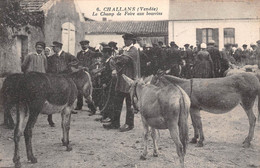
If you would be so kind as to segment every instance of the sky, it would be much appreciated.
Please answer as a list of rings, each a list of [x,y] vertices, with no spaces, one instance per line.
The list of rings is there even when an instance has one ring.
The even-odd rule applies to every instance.
[[[140,20],[144,21],[157,20],[167,20],[168,18],[169,8],[168,10],[169,4],[169,0],[114,0],[75,0],[78,5],[82,13],[84,13],[85,17],[98,21],[101,21],[106,16],[107,20],[120,21]]]

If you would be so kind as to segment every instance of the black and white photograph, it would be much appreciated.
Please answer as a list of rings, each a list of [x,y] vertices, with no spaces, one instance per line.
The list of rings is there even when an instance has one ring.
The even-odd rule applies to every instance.
[[[260,168],[260,0],[254,0],[0,0],[0,168],[149,168]]]

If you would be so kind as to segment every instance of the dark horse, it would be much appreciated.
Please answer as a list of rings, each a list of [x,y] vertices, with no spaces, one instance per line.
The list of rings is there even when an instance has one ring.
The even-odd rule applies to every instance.
[[[190,143],[197,143],[197,140],[199,137],[198,146],[203,146],[204,136],[200,114],[200,110],[204,110],[211,113],[217,114],[221,114],[226,113],[230,111],[238,105],[241,104],[247,115],[249,120],[249,132],[246,138],[243,143],[245,147],[249,147],[254,135],[254,131],[256,119],[252,109],[257,95],[258,97],[258,112],[260,112],[260,86],[259,81],[255,75],[248,73],[243,73],[221,78],[202,79],[198,78],[190,79],[190,80],[178,78],[170,75],[156,76],[152,79],[151,83],[156,84],[163,82],[165,86],[172,83],[179,85],[189,96],[191,100],[191,108],[190,113],[194,130],[194,136]]]
[[[61,111],[63,136],[62,141],[63,145],[67,147],[67,151],[73,150],[72,149],[69,143],[69,133],[70,125],[71,111],[74,107],[75,103],[78,93],[77,84],[84,83],[83,90],[83,95],[87,100],[92,102],[92,96],[91,98],[92,89],[91,78],[87,81],[82,82],[82,76],[83,78],[86,74],[89,78],[89,74],[81,70],[77,72],[67,75],[45,74],[44,73],[32,72],[26,74],[22,74],[22,76],[16,74],[10,76],[5,80],[9,81],[10,78],[15,78],[16,75],[19,76],[19,81],[14,88],[13,94],[5,94],[6,89],[2,90],[3,94],[4,107],[12,99],[12,104],[16,104],[17,114],[17,122],[14,133],[14,139],[15,147],[13,161],[15,163],[15,167],[21,167],[20,161],[19,150],[19,141],[22,134],[23,129],[22,127],[24,123],[26,115],[29,114],[29,117],[25,128],[24,133],[27,155],[28,160],[32,162],[32,163],[36,163],[37,161],[33,154],[31,141],[32,135],[32,130],[39,114],[40,113],[47,114],[51,114],[56,113]],[[5,88],[6,86],[2,87]]]
[[[1,96],[2,102],[4,109],[4,123],[8,128],[13,129],[14,127],[14,122],[11,115],[10,110],[14,107],[18,100],[18,96],[17,88],[19,83],[24,76],[24,74],[18,73],[10,75],[4,80],[3,85],[1,91]],[[75,83],[79,93],[80,94],[84,96],[88,104],[93,104],[92,98],[92,94],[93,90],[92,85],[91,78],[89,74],[82,70],[79,71],[64,76],[70,77],[74,82]],[[54,127],[55,125],[52,119],[52,114],[48,115],[48,122],[50,126]]]

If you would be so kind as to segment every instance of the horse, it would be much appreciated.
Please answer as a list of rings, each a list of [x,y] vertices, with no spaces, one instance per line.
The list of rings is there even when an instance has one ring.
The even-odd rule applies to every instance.
[[[25,117],[29,115],[24,132],[24,135],[28,160],[32,162],[32,163],[36,163],[37,161],[33,154],[31,141],[32,135],[32,130],[36,122],[39,113],[48,114],[48,115],[59,112],[61,111],[62,121],[62,127],[63,135],[62,142],[68,152],[73,149],[69,143],[69,135],[71,112],[75,105],[75,102],[77,98],[78,92],[77,84],[84,84],[83,88],[83,92],[84,96],[88,101],[92,102],[91,92],[92,92],[91,84],[91,80],[87,81],[82,80],[81,78],[84,72],[79,70],[78,72],[72,73],[68,75],[50,74],[41,73],[37,72],[30,72],[26,74],[21,74],[23,75],[19,80],[15,89],[16,94],[12,95],[10,100],[14,100],[14,104],[16,105],[16,111],[17,121],[14,132],[14,141],[15,145],[13,161],[15,163],[15,167],[21,167],[19,149],[19,143],[23,128],[22,127],[25,121]],[[4,98],[9,98],[4,96]]]
[[[135,110],[140,111],[143,125],[144,129],[144,150],[140,158],[140,159],[145,160],[147,155],[147,148],[149,127],[151,127],[151,134],[153,141],[154,149],[153,154],[154,158],[158,156],[158,151],[156,129],[168,129],[173,140],[176,146],[177,153],[179,157],[180,161],[181,167],[184,167],[184,157],[186,153],[186,150],[188,138],[188,128],[187,121],[189,112],[190,104],[190,100],[188,96],[185,91],[175,84],[171,84],[163,87],[159,87],[151,84],[146,84],[141,80],[134,81],[123,74],[124,79],[130,86],[130,94],[133,106]]]
[[[260,86],[258,78],[254,75],[250,73],[241,73],[221,78],[215,78],[207,79],[205,78],[183,79],[169,75],[156,76],[152,79],[151,83],[157,85],[159,83],[163,83],[163,85],[168,85],[173,83],[179,85],[189,96],[191,100],[191,108],[190,113],[194,130],[194,136],[190,142],[193,143],[197,143],[198,148],[203,146],[204,136],[200,113],[200,109],[212,113],[217,114],[221,114],[229,112],[239,104],[241,104],[247,115],[249,120],[249,132],[243,143],[243,147],[249,147],[254,135],[254,131],[256,119],[252,109],[257,95],[259,97],[258,102],[258,112],[260,116]]]
[[[10,110],[17,104],[18,98],[18,92],[17,88],[18,84],[20,81],[24,76],[24,74],[20,73],[16,73],[14,74],[8,75],[6,79],[4,80],[2,89],[1,90],[1,98],[4,109],[4,123],[8,128],[13,129],[14,127],[14,122],[11,115]],[[72,79],[76,85],[79,93],[80,94],[84,95],[85,99],[88,104],[93,104],[92,98],[92,94],[93,90],[91,79],[89,73],[83,70],[79,70],[74,72],[67,75],[63,74],[64,75],[68,77],[73,78]],[[54,128],[55,124],[52,119],[52,114],[50,114],[47,119],[50,126]]]

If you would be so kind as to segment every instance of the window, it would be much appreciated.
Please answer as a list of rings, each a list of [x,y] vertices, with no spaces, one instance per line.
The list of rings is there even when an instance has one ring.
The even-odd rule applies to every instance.
[[[207,43],[211,40],[214,40],[217,47],[218,45],[219,37],[218,28],[206,28],[198,29],[197,27],[196,32],[196,40],[197,40],[199,44],[204,43],[208,44]]]
[[[72,23],[68,22],[67,22],[63,24],[62,25],[62,36],[63,50],[66,52],[68,52],[74,55],[75,53],[75,27]]]
[[[227,43],[231,44],[235,44],[235,29],[233,28],[224,28],[224,44],[229,44]]]

